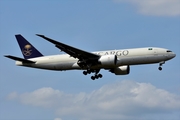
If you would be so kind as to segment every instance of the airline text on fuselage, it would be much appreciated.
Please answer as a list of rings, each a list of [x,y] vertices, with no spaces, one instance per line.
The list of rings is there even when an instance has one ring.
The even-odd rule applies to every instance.
[[[128,50],[115,50],[111,51],[105,51],[99,52],[95,52],[95,54],[102,55],[113,55],[122,56],[126,56],[130,53],[129,52]]]

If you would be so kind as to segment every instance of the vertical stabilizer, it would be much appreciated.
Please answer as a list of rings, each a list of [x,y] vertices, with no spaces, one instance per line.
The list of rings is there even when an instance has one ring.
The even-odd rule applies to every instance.
[[[19,35],[15,35],[15,36],[20,47],[22,53],[25,59],[36,58],[34,57],[39,57],[43,56],[34,46],[25,39],[22,35],[18,34]]]

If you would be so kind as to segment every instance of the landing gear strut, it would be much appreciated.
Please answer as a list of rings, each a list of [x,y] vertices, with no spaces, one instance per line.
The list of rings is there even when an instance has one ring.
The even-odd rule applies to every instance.
[[[159,63],[159,66],[158,68],[161,72],[162,68],[161,66],[166,62],[164,61],[163,61]]]

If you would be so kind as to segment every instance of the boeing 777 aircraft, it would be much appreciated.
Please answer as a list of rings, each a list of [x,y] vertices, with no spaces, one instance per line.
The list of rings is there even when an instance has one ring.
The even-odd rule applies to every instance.
[[[49,38],[43,35],[37,34],[36,35],[50,42],[55,45],[55,47],[68,54],[53,55],[49,56],[44,56],[30,43],[21,35],[19,34],[14,36],[16,37],[16,38],[21,50],[24,57],[25,58],[21,58],[9,55],[5,55],[5,57],[15,60],[16,60],[16,65],[49,70],[54,70],[58,71],[67,70],[84,70],[83,73],[85,75],[93,73],[95,74],[90,78],[93,80],[100,78],[102,78],[102,74],[99,74],[100,70],[103,69],[108,70],[116,75],[125,75],[130,73],[130,65],[148,64],[159,63],[159,70],[163,70],[161,66],[165,63],[165,61],[172,59],[177,55],[170,50],[162,48],[153,47],[137,48],[131,49],[109,50],[107,51],[89,52],[73,47],[57,41]]]

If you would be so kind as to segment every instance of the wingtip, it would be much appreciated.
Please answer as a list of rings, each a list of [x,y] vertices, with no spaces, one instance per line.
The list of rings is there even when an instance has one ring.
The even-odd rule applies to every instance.
[[[44,35],[39,34],[35,34],[40,37],[44,37]]]
[[[23,36],[20,34],[15,34],[15,36]]]
[[[4,57],[9,58],[13,57],[10,55],[4,55]]]
[[[4,55],[4,57],[8,57],[10,55]]]

